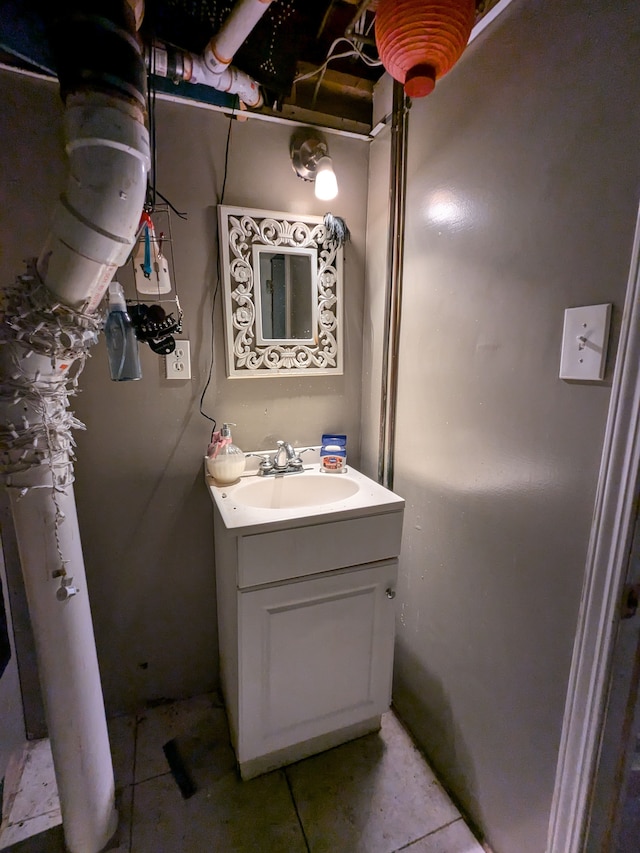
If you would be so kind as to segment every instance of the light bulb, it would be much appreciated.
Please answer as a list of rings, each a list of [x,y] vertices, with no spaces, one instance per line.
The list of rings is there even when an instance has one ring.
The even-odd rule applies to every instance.
[[[319,159],[316,169],[315,186],[315,196],[321,200],[330,200],[336,197],[338,193],[337,179],[333,170],[331,157],[325,155]]]

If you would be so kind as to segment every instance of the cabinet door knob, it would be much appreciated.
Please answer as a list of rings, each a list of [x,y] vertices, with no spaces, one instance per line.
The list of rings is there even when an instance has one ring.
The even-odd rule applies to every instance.
[[[396,592],[395,590],[391,588],[387,588],[386,591],[386,595],[388,599],[394,599],[396,596]]]

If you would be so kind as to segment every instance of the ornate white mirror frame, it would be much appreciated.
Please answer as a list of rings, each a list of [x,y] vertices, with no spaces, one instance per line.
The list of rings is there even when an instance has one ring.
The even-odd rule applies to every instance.
[[[343,374],[343,301],[342,292],[343,264],[342,247],[328,236],[322,217],[219,205],[219,232],[222,255],[222,276],[227,368],[227,377],[250,378],[266,376],[289,376]],[[315,302],[311,316],[312,329],[309,339],[283,338],[271,339],[263,333],[260,305],[260,272],[258,259],[262,248],[281,247],[285,253],[311,255],[318,264],[311,281]]]

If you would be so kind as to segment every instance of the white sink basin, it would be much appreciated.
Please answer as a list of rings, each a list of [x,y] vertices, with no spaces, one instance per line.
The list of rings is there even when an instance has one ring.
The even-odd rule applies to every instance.
[[[342,501],[355,495],[361,489],[357,482],[343,474],[296,473],[283,476],[271,475],[253,478],[249,481],[245,480],[234,490],[234,502],[250,507],[276,509],[321,506],[329,503]]]
[[[258,476],[256,459],[255,467],[233,484],[221,485],[207,474],[206,478],[210,493],[227,531],[240,535],[255,533],[269,529],[277,530],[336,520],[400,511],[404,506],[403,499],[362,474],[349,465],[344,473],[328,473],[321,470],[318,463],[306,465],[303,472],[280,475]]]

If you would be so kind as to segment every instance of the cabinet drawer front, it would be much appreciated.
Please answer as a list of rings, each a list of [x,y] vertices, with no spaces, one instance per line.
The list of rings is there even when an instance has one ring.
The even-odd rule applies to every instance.
[[[390,704],[394,627],[394,603],[387,591],[396,584],[397,560],[351,571],[238,593],[241,625],[240,664],[240,721],[239,760],[243,762],[357,723],[383,713]]]
[[[379,515],[240,537],[238,544],[238,586],[242,588],[310,575],[396,557],[400,552],[403,512],[394,512]]]

